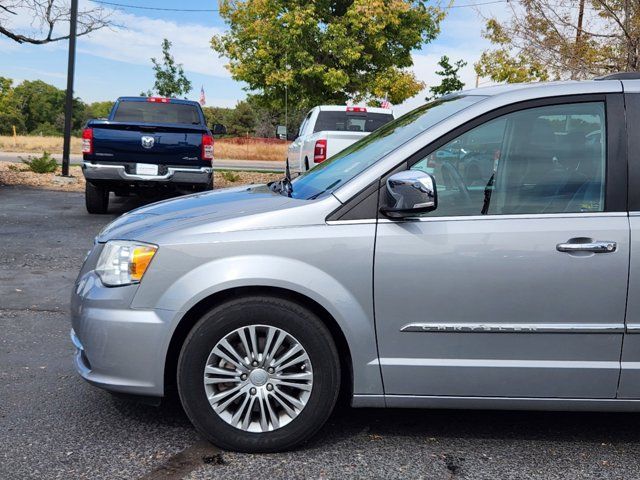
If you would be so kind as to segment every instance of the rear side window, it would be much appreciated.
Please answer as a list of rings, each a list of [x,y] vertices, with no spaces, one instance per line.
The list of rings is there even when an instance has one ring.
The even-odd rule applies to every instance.
[[[314,132],[323,131],[343,131],[366,132],[372,132],[380,127],[393,120],[393,116],[388,114],[361,112],[331,111],[321,111],[315,124]]]
[[[169,123],[191,125],[200,124],[200,118],[197,107],[194,105],[174,103],[165,103],[129,101],[121,101],[118,105],[113,120],[120,122],[145,123]]]

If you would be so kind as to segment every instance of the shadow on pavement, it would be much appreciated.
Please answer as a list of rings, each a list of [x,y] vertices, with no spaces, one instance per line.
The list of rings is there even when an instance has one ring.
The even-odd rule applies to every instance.
[[[117,197],[112,193],[110,196],[110,200],[108,214],[122,215],[134,209],[167,199],[176,198],[183,195],[177,194],[161,194],[150,196],[133,196]]]
[[[640,442],[640,413],[568,412],[465,410],[354,408],[338,405],[325,426],[303,449],[314,449],[359,435],[364,432],[373,437],[431,437],[455,439],[463,438],[478,440],[486,439],[570,442],[578,441],[585,442],[607,441],[624,442]],[[114,397],[114,406],[122,416],[140,422],[160,422],[169,426],[191,426],[177,398],[169,397],[158,407]]]

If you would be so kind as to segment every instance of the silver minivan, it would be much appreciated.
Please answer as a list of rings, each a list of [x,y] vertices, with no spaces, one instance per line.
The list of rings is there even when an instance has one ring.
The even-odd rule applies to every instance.
[[[201,435],[223,448],[242,451],[273,451],[291,448],[310,438],[327,420],[341,392],[357,407],[481,408],[640,411],[640,298],[632,293],[640,284],[640,172],[640,76],[623,74],[592,81],[499,86],[462,92],[433,101],[388,124],[295,180],[192,195],[140,208],[118,218],[100,233],[79,274],[72,299],[72,340],[76,347],[75,366],[82,377],[99,388],[155,399],[176,389],[187,414]]]

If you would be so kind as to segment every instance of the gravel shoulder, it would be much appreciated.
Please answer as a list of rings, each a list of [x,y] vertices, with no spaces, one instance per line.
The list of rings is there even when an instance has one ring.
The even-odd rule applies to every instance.
[[[7,161],[0,161],[0,185],[25,186],[52,190],[72,192],[84,192],[85,180],[80,166],[70,165],[70,178],[61,177],[60,172],[39,174],[29,171],[26,165],[19,164]],[[282,178],[282,173],[269,173],[246,171],[236,171],[232,172],[214,171],[214,188],[224,188],[246,184],[259,184]]]

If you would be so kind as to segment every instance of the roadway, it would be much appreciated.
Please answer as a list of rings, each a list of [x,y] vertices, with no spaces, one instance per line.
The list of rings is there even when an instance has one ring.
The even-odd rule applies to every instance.
[[[309,443],[291,452],[265,455],[253,455],[222,451],[200,439],[175,399],[158,408],[123,401],[82,381],[72,366],[73,348],[69,339],[69,300],[75,277],[94,236],[117,215],[139,205],[139,199],[115,199],[109,215],[88,215],[84,209],[83,194],[0,186],[0,410],[0,478],[4,480],[88,478],[93,479],[175,480],[180,479],[307,479],[491,479],[519,480],[640,479],[640,414],[623,413],[509,412],[338,408],[324,428]]]

